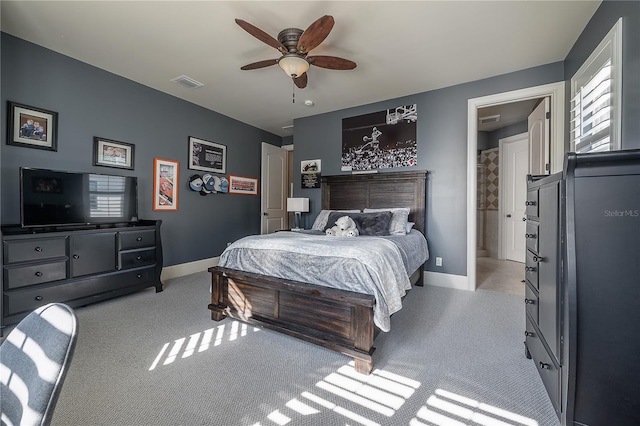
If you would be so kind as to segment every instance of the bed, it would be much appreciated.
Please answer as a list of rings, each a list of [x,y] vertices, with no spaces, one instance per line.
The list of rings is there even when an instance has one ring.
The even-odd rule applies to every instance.
[[[221,266],[209,268],[212,278],[210,311],[212,320],[219,321],[228,316],[249,323],[259,325],[337,351],[354,358],[355,371],[369,375],[373,368],[374,338],[383,323],[377,310],[381,304],[376,302],[377,295],[312,283],[314,279],[292,279]],[[394,207],[410,208],[408,220],[415,224],[414,229],[425,235],[426,171],[413,172],[395,172],[372,174],[328,176],[321,177],[323,210],[358,210]],[[397,279],[402,287],[408,278],[405,288],[423,285],[424,267],[422,262],[418,267],[412,266],[413,272]],[[299,234],[292,231],[261,236],[275,244],[287,244],[286,234]],[[355,240],[360,238],[314,236],[325,241],[332,238]],[[301,234],[288,237],[302,241],[313,237]],[[388,267],[380,267],[379,271],[382,275]],[[389,316],[395,311],[397,307],[390,309]],[[390,281],[387,276],[381,281]]]

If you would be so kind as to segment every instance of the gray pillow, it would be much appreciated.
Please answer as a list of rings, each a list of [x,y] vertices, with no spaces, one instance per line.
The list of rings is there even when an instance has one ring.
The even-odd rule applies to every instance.
[[[327,220],[330,213],[337,210],[321,210],[321,211],[316,218],[312,226],[311,230],[317,230],[324,231],[327,226]],[[340,210],[340,212],[353,213],[359,213],[361,210]],[[334,223],[329,227],[332,227]]]
[[[406,227],[407,229],[408,218],[410,210],[409,208],[384,208],[376,209],[366,208],[362,211],[365,213],[386,211],[390,211],[392,214],[389,230],[389,235],[406,235],[407,233]]]
[[[377,212],[373,213],[347,213],[334,211],[329,214],[325,230],[332,227],[339,218],[344,216],[348,216],[352,218],[356,224],[360,235],[379,236],[389,235],[389,227],[392,216],[392,213],[388,211]]]

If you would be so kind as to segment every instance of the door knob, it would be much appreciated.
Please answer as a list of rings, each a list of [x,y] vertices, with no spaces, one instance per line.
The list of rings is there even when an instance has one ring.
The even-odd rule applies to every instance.
[[[263,216],[268,216],[268,213],[267,212],[263,212]]]
[[[511,214],[507,214],[506,216],[507,218],[511,218]]]

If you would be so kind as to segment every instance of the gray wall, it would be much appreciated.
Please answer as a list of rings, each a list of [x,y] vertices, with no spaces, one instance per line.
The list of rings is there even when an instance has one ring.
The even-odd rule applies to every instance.
[[[622,66],[622,73],[623,85],[622,90],[621,145],[622,149],[640,149],[640,1],[610,1],[604,0],[580,36],[567,56],[565,61],[566,99],[570,99],[570,80],[580,67],[610,30],[620,17],[623,17],[623,28],[622,47],[623,51]],[[567,127],[566,136],[567,148],[570,140],[569,132]],[[567,103],[567,115],[569,110],[569,103]]]
[[[515,135],[528,132],[528,121],[523,121],[521,122],[512,124],[495,130],[490,132],[479,132],[478,145],[478,150],[484,150],[499,147],[499,140],[505,138]],[[480,135],[483,133],[487,134],[480,138]],[[482,145],[480,144],[482,139]]]
[[[243,236],[260,232],[260,197],[228,194],[210,194],[204,197],[188,189],[188,176],[199,172],[187,169],[188,137],[192,136],[227,145],[227,173],[260,178],[261,141],[280,146],[282,142],[280,137],[179,99],[6,34],[2,33],[1,135],[1,223],[9,224],[19,223],[19,166],[74,171],[138,176],[139,218],[163,220],[162,231],[165,266],[218,256],[229,242]],[[58,150],[54,152],[6,145],[7,100],[55,111],[59,113]],[[180,161],[178,212],[152,212],[153,157]],[[102,137],[135,144],[135,171],[92,166],[93,136]]]
[[[418,168],[429,170],[427,218],[427,234],[430,245],[431,258],[427,265],[427,270],[466,276],[466,195],[467,99],[474,98],[570,79],[620,16],[624,17],[623,38],[622,148],[627,149],[640,148],[640,51],[640,1],[611,1],[605,0],[594,15],[564,61],[443,89],[296,120],[294,130],[294,161],[316,158],[323,159],[323,174],[340,174],[341,144],[341,119],[382,110],[404,104],[418,103]],[[300,176],[295,176],[296,196],[305,196],[311,199],[312,217],[320,210],[320,191],[311,189],[298,189]],[[443,267],[434,267],[435,256],[444,257]],[[566,117],[569,110],[569,84],[566,88]],[[564,144],[569,145],[567,129]]]
[[[321,158],[322,162],[322,175],[341,174],[341,157],[342,119],[383,110],[401,105],[417,103],[418,111],[418,167],[405,169],[425,169],[429,171],[427,197],[426,229],[431,257],[427,264],[426,270],[466,276],[467,160],[467,111],[468,99],[561,81],[564,77],[562,61],[513,73],[405,97],[295,120],[294,135],[294,169],[301,160]],[[315,217],[321,207],[321,194],[319,189],[300,189],[300,174],[294,176],[295,195],[309,197],[311,202],[309,218]],[[435,256],[443,257],[443,267],[435,267]]]

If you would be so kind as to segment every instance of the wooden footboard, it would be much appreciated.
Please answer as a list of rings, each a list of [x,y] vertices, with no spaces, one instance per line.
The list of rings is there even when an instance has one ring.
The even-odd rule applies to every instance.
[[[342,353],[354,358],[356,372],[370,374],[373,368],[372,356],[375,325],[373,319],[374,296],[289,280],[276,278],[220,267],[213,267],[208,269],[212,276],[211,303],[208,307],[211,311],[212,320],[219,321],[228,316],[249,323],[260,325]]]

